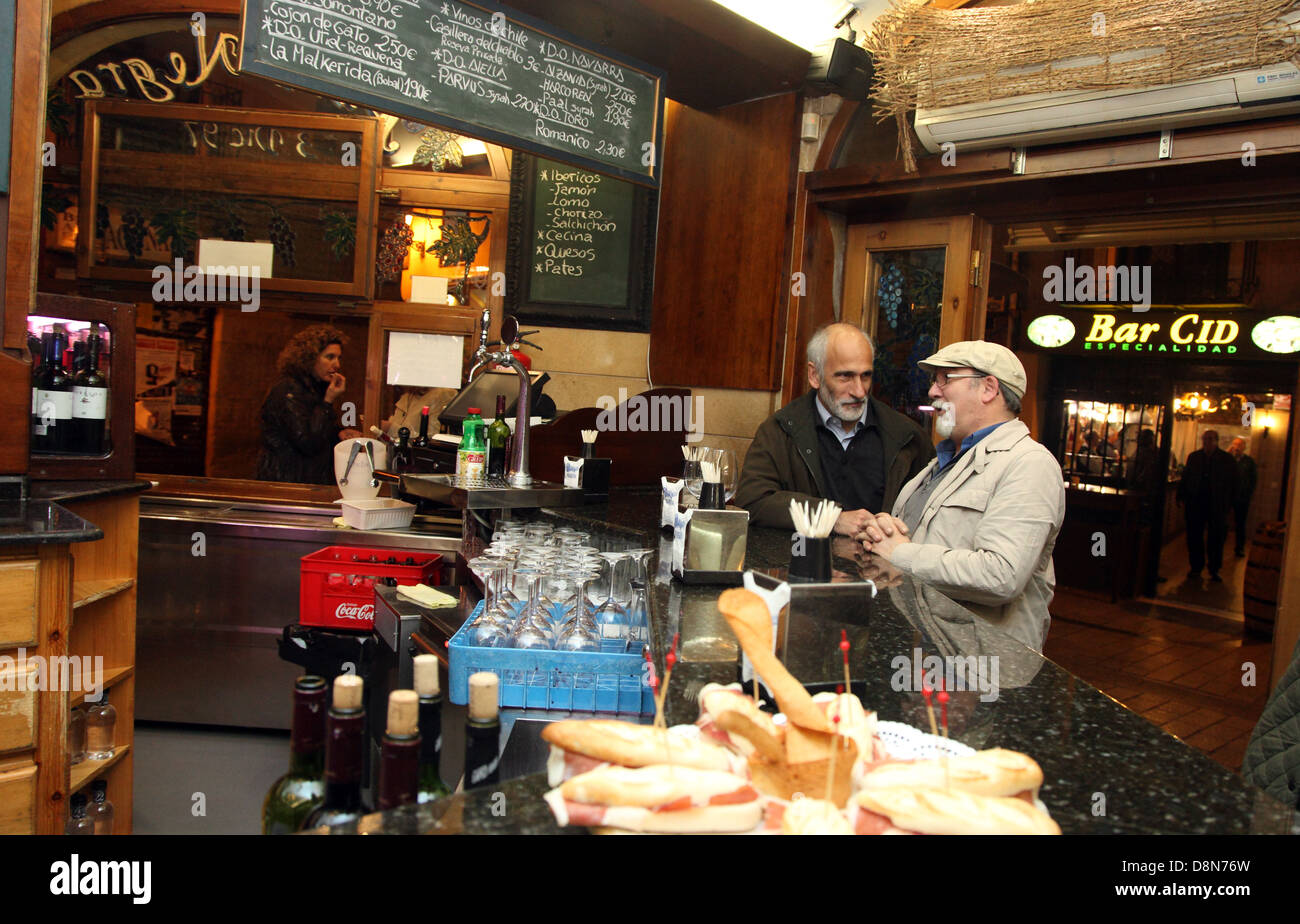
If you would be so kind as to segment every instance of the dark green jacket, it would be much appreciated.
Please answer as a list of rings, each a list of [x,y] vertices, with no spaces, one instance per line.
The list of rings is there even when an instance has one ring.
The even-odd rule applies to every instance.
[[[1270,697],[1253,732],[1244,756],[1242,774],[1248,780],[1291,807],[1300,809],[1300,643],[1293,653],[1289,667]]]
[[[750,512],[752,522],[758,525],[782,528],[793,528],[788,506],[791,499],[815,501],[827,497],[819,456],[816,428],[820,421],[815,405],[816,391],[810,390],[773,415],[761,424],[746,455],[734,503]],[[870,413],[880,431],[885,460],[885,483],[882,510],[888,513],[902,487],[935,456],[934,448],[925,432],[913,421],[871,396]]]

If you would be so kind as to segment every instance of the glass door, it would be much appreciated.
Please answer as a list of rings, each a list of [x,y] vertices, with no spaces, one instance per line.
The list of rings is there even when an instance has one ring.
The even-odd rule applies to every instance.
[[[871,335],[876,345],[873,393],[878,399],[927,426],[928,378],[916,365],[944,344],[982,336],[987,285],[988,254],[991,244],[991,227],[970,215],[948,219],[933,219],[858,225],[848,228],[842,320],[859,325]]]

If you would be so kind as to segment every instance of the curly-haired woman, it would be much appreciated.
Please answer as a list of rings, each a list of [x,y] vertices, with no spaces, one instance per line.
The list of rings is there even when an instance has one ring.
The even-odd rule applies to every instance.
[[[339,440],[361,436],[358,430],[340,429],[336,404],[346,388],[346,378],[339,372],[344,335],[336,328],[326,325],[316,325],[299,332],[286,344],[278,359],[277,367],[282,377],[270,390],[262,406],[262,448],[258,461],[256,478],[269,481],[326,484],[334,483],[333,448]]]

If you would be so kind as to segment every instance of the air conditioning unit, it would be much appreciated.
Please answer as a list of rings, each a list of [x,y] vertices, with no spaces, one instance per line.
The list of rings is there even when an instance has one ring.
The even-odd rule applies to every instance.
[[[947,141],[964,150],[1011,146],[1018,147],[1073,140],[1133,134],[1186,126],[1237,121],[1300,112],[1300,69],[1288,62],[1261,69],[1160,86],[1108,91],[1076,91],[1028,95],[988,102],[916,111],[915,130],[926,150],[936,154]]]

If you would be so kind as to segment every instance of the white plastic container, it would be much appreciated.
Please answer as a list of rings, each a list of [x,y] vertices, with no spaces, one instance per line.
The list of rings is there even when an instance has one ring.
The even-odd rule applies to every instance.
[[[416,505],[389,498],[344,500],[341,503],[343,520],[351,527],[362,530],[388,529],[405,528],[410,526],[416,509]]]

